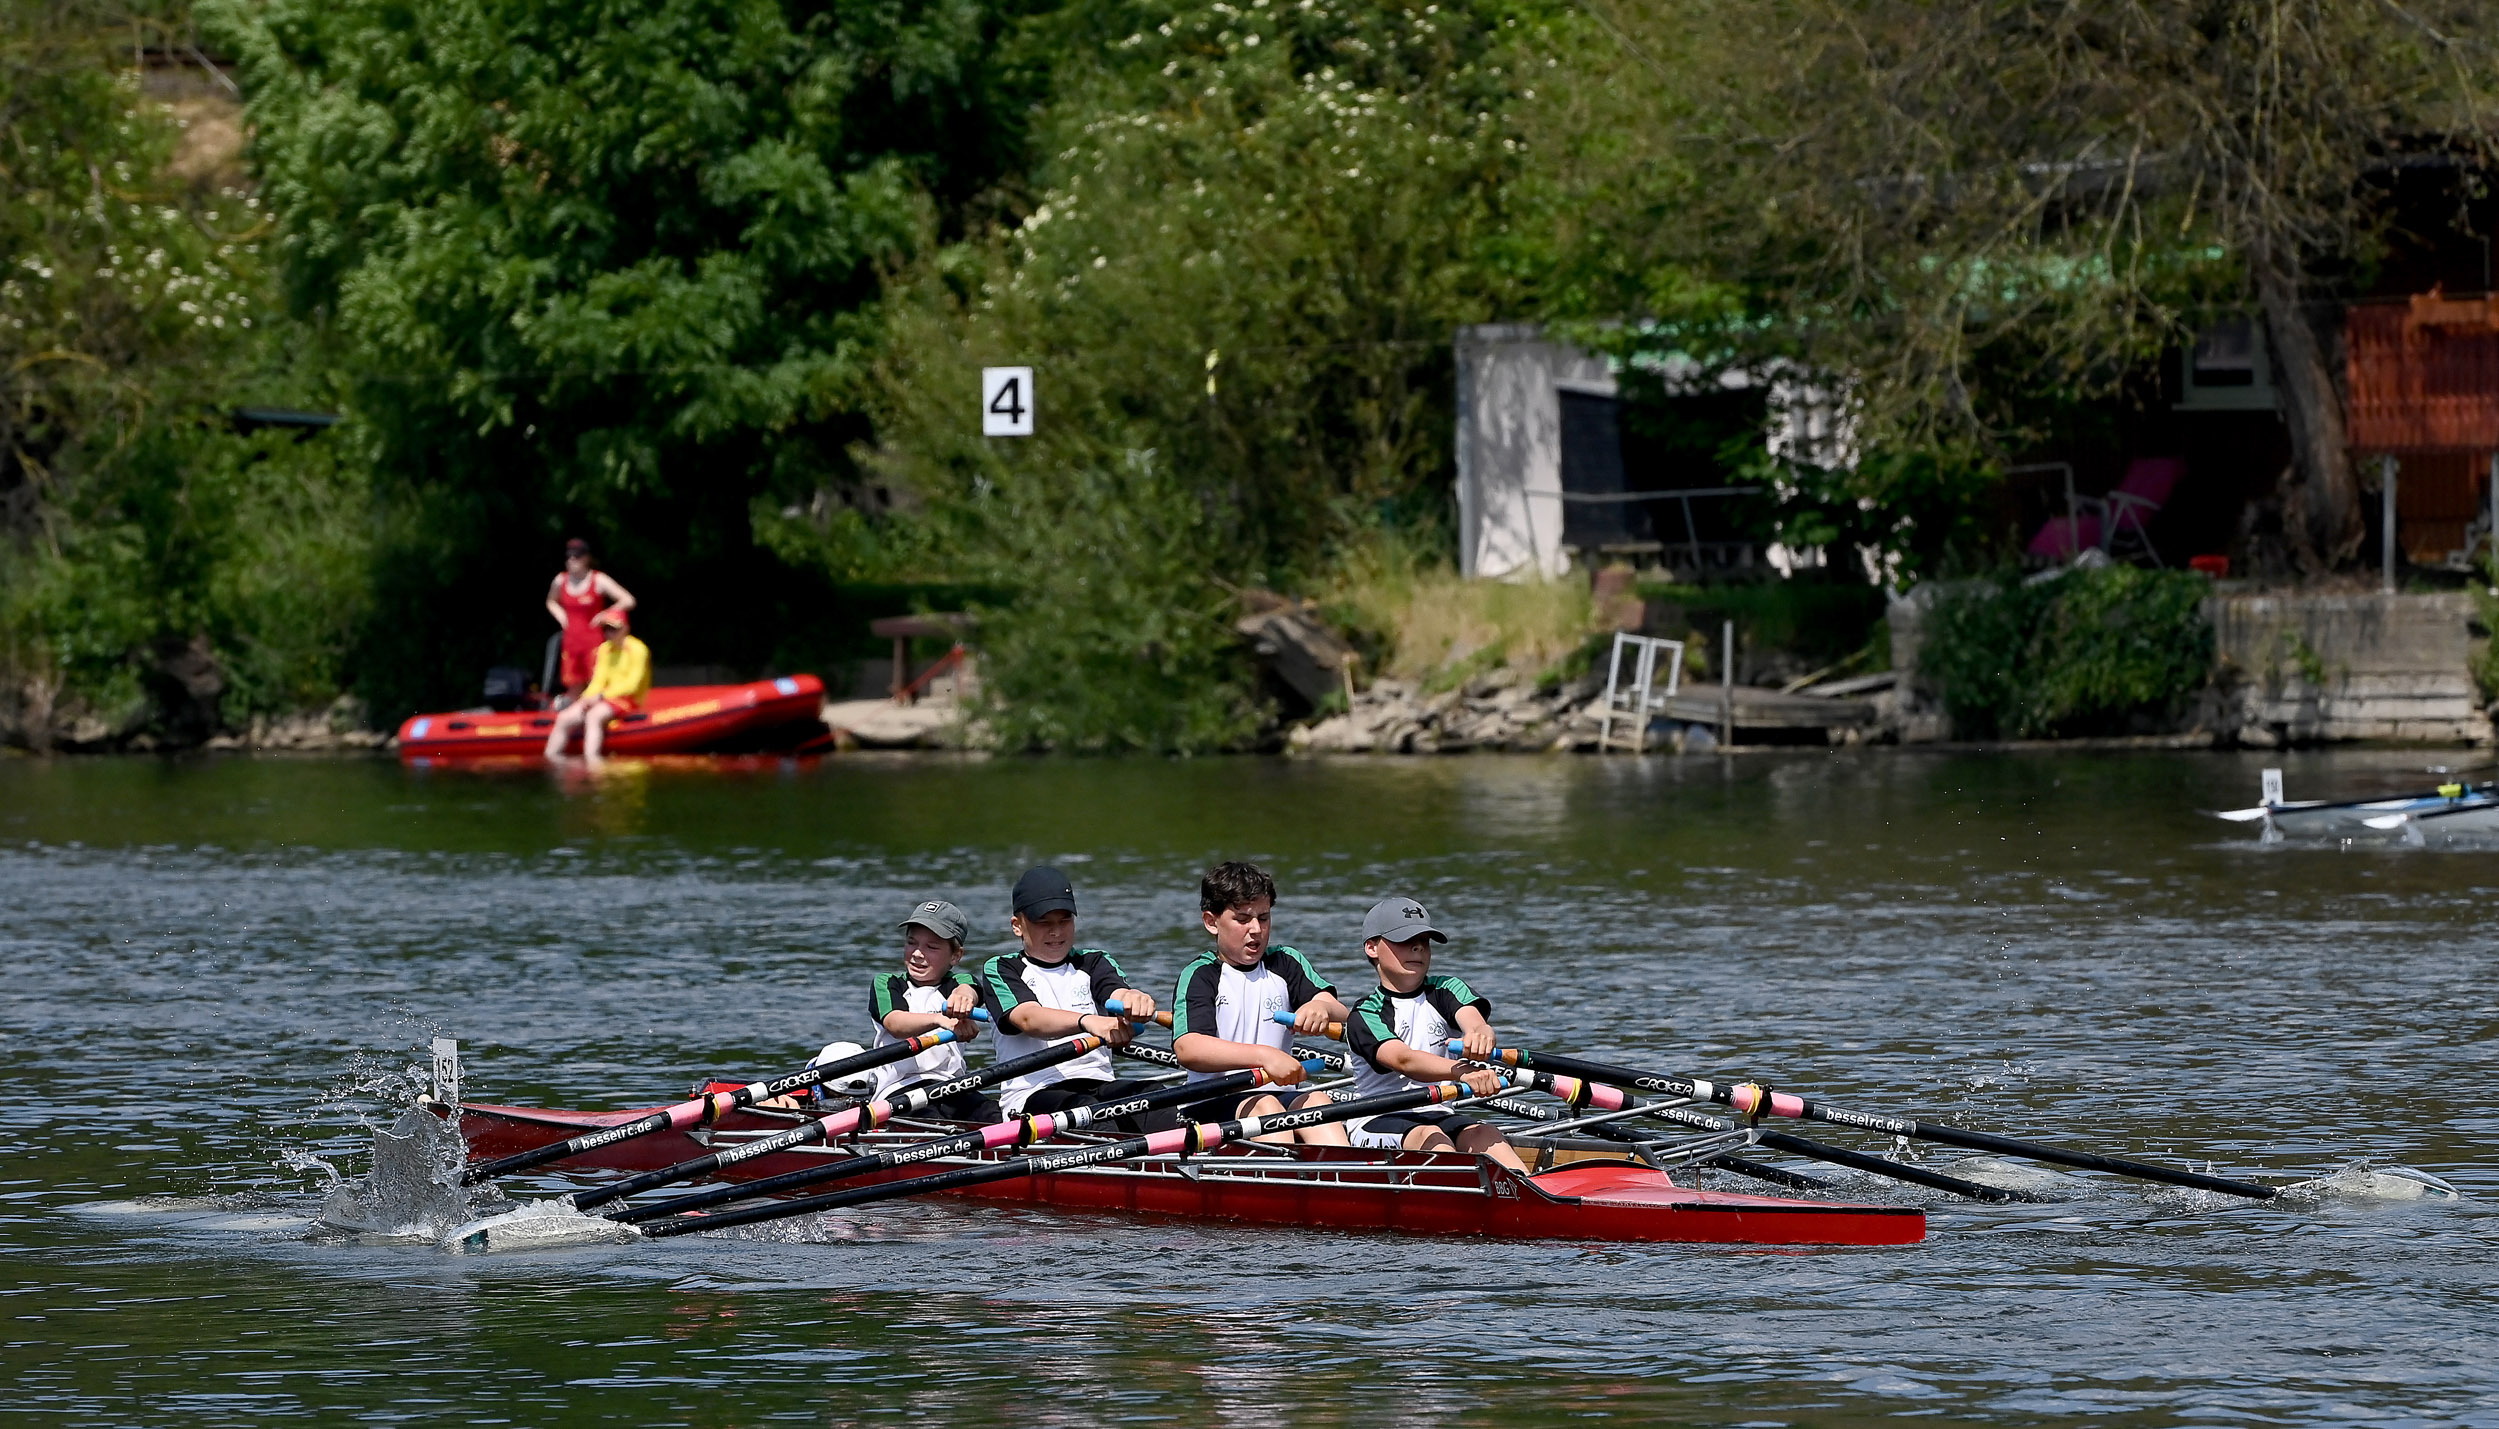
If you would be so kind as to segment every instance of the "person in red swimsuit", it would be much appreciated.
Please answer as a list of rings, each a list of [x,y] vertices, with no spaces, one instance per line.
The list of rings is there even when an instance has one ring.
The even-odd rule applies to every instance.
[[[598,570],[588,543],[577,537],[566,542],[563,571],[551,582],[545,606],[562,631],[561,658],[558,681],[567,700],[577,697],[592,677],[594,663],[602,640],[601,617],[632,611],[637,600],[612,577]]]

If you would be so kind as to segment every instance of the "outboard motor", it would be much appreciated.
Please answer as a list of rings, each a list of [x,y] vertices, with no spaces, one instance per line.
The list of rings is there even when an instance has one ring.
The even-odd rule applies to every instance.
[[[533,692],[529,671],[518,667],[493,667],[486,673],[483,689],[483,701],[496,712],[512,712],[526,707],[531,703]]]

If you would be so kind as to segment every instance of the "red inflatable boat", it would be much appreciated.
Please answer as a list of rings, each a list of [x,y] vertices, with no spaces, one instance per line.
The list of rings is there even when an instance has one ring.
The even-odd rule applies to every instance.
[[[822,680],[810,673],[739,684],[652,688],[639,711],[610,722],[605,749],[614,756],[799,749],[826,737],[819,716],[823,700]],[[541,753],[556,715],[548,710],[470,711],[414,715],[398,728],[399,753],[406,760],[534,756]]]

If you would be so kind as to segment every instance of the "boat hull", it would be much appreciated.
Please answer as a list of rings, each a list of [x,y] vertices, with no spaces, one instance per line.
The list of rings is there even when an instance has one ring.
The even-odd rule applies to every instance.
[[[1623,1163],[1581,1163],[1526,1178],[1482,1158],[1462,1154],[1367,1153],[1348,1148],[1300,1147],[1289,1157],[1232,1148],[1205,1156],[1140,1158],[1097,1167],[1011,1179],[948,1194],[1073,1210],[1159,1215],[1321,1229],[1511,1238],[1777,1246],[1865,1246],[1915,1244],[1924,1238],[1925,1216],[1917,1207],[1852,1204],[1704,1191],[1678,1186],[1662,1172]],[[526,1150],[645,1115],[652,1109],[599,1113],[463,1104],[461,1126],[473,1162]],[[740,1111],[702,1134],[668,1131],[637,1137],[563,1163],[567,1169],[651,1170],[791,1126],[791,1118]],[[742,1181],[818,1165],[853,1151],[848,1147],[775,1151],[724,1169],[719,1178]],[[899,1179],[992,1156],[935,1162],[858,1177],[847,1185]],[[899,1144],[961,1128],[928,1122],[869,1140],[869,1146]]]
[[[607,753],[623,757],[737,750],[796,749],[821,736],[822,681],[810,673],[731,685],[657,687],[650,691],[642,710],[611,722],[606,739]],[[398,728],[400,757],[412,761],[531,758],[541,755],[556,715],[551,711],[459,712],[413,715]]]
[[[2385,829],[2371,827],[2367,821],[2401,815],[2414,819],[2494,807],[2499,801],[2486,794],[2468,794],[2457,798],[2433,793],[2364,801],[2274,806],[2267,811],[2267,822],[2281,835],[2288,838],[2385,838]]]

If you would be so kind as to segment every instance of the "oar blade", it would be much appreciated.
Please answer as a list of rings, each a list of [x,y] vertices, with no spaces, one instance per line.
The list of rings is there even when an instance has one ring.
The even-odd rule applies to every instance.
[[[447,1233],[440,1244],[448,1252],[472,1254],[550,1249],[593,1244],[630,1242],[642,1238],[636,1228],[611,1219],[583,1214],[562,1201],[534,1202],[512,1211],[472,1221]]]

